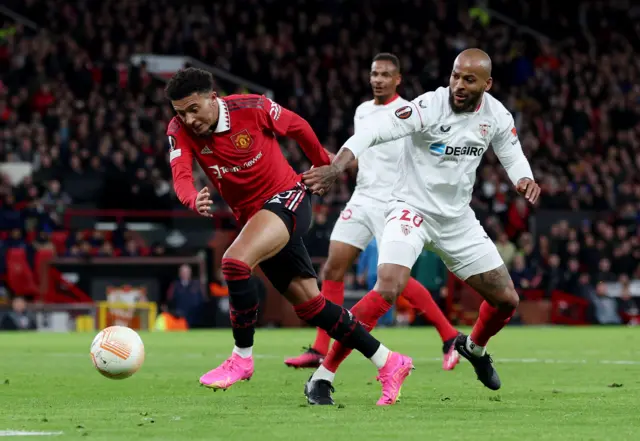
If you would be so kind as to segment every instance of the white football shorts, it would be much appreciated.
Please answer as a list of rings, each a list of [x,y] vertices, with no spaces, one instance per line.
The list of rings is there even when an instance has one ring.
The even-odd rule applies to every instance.
[[[386,206],[377,204],[362,204],[349,202],[336,222],[330,238],[331,241],[336,241],[348,244],[362,250],[366,248],[374,237],[379,244],[382,237],[385,223],[385,216]]]
[[[460,279],[465,280],[472,276],[498,268],[504,263],[495,245],[483,228],[470,207],[466,213],[456,218],[437,218],[418,214],[416,210],[405,203],[396,203],[390,206],[379,248],[379,265],[386,263],[395,264],[412,268],[423,248],[436,253],[443,261],[451,272],[457,275]]]

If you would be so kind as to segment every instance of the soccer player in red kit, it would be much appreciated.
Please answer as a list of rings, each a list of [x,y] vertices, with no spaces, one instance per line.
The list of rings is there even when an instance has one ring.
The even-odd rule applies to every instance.
[[[167,133],[170,144],[170,161],[176,194],[183,204],[204,216],[210,216],[212,202],[206,187],[198,192],[193,185],[192,164],[195,159],[232,210],[243,229],[222,257],[222,270],[228,286],[232,329],[235,343],[231,356],[219,366],[200,377],[200,384],[216,389],[225,389],[237,382],[250,379],[254,371],[252,352],[259,297],[251,279],[252,271],[258,264],[276,289],[292,303],[298,316],[309,324],[326,330],[330,336],[348,347],[358,350],[378,368],[383,391],[377,405],[390,405],[396,402],[401,386],[413,367],[411,358],[391,351],[370,335],[349,311],[325,299],[319,292],[316,275],[302,239],[311,223],[311,201],[307,189],[281,153],[276,136],[287,136],[297,141],[314,166],[328,165],[330,160],[308,123],[301,117],[261,95],[232,95],[221,99],[214,91],[212,74],[201,69],[187,68],[177,72],[167,84],[166,94],[177,114],[168,125]]]

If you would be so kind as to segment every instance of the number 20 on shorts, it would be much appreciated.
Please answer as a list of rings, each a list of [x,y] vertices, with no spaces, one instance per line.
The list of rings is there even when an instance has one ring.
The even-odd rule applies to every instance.
[[[422,217],[416,214],[413,214],[410,210],[404,209],[403,208],[401,217],[399,219],[400,221],[411,222],[416,227],[420,227],[423,221]],[[389,220],[392,220],[397,217],[394,216],[394,217]]]

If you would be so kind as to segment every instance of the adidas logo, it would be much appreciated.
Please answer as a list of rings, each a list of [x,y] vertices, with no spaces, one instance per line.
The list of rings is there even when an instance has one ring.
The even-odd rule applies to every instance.
[[[212,152],[208,146],[206,146],[201,150],[201,154],[212,154]]]

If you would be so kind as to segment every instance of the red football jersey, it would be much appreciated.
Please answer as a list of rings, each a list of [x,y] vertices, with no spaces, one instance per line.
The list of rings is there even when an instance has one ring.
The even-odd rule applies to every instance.
[[[331,161],[310,126],[304,119],[264,96],[256,95],[233,95],[218,99],[219,117],[217,125],[211,136],[201,137],[194,135],[181,121],[179,117],[174,117],[168,125],[167,133],[170,144],[170,161],[176,194],[182,203],[194,210],[197,191],[193,186],[192,165],[195,158],[225,201],[231,208],[236,218],[243,224],[262,207],[265,202],[276,194],[293,188],[302,179],[292,168],[282,153],[276,135],[289,136],[296,140],[314,166],[328,165]]]

